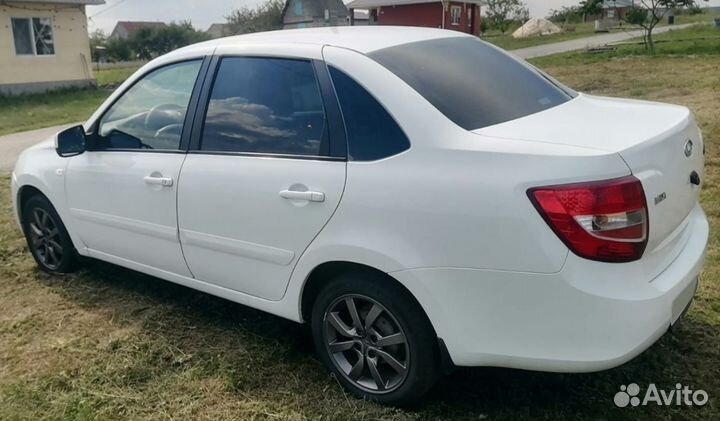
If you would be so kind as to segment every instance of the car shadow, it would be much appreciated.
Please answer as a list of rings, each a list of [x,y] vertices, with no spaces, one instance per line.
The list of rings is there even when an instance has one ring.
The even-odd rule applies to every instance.
[[[158,337],[189,354],[222,356],[225,367],[244,363],[248,354],[257,353],[253,357],[272,369],[272,364],[283,368],[288,376],[331,385],[340,394],[339,388],[315,357],[311,335],[307,327],[242,305],[107,263],[92,260],[80,273],[61,279],[40,276],[46,286],[65,298],[90,311],[105,313],[117,323],[140,324],[144,333]],[[622,384],[636,383],[643,386],[652,383],[670,390],[677,383],[720,392],[716,376],[714,384],[697,384],[696,374],[710,361],[719,361],[717,347],[708,346],[708,341],[717,343],[719,333],[711,326],[691,317],[685,319],[679,330],[662,338],[648,350],[632,361],[618,368],[597,373],[577,374],[544,373],[500,368],[458,368],[441,379],[426,399],[405,411],[419,418],[475,419],[513,417],[552,419],[598,418],[603,419],[637,419],[639,414],[654,414],[655,408],[621,409],[616,407],[612,400]],[[249,392],[278,387],[246,373],[235,380],[237,389]],[[317,393],[301,383],[288,387],[288,393]],[[683,407],[663,409],[658,415],[669,416]]]

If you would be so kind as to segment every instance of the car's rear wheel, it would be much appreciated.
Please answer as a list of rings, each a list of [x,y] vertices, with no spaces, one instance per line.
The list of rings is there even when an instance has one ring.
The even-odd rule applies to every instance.
[[[47,198],[38,194],[28,199],[25,203],[22,210],[22,225],[28,246],[35,260],[41,269],[49,273],[58,274],[69,273],[77,269],[79,262],[79,256],[65,227],[56,211]]]
[[[385,279],[364,273],[341,275],[324,287],[313,304],[312,327],[316,348],[323,362],[345,388],[361,398],[389,404],[406,405],[414,403],[431,388],[439,376],[438,363],[437,339],[431,326],[420,306],[405,290]]]

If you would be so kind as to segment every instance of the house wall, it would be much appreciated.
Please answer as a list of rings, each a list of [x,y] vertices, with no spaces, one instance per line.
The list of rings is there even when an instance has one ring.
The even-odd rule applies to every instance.
[[[0,5],[0,94],[16,94],[43,91],[68,86],[87,86],[95,83],[92,67],[87,26],[87,19],[84,6],[74,5],[51,5],[35,3],[26,3],[19,6]],[[53,21],[53,30],[55,54],[48,56],[17,56],[15,50],[11,19],[15,17],[51,17]]]
[[[424,3],[407,5],[391,6],[386,6],[375,10],[376,16],[376,23],[382,25],[418,26],[440,28],[442,27],[442,5],[439,1],[435,3]]]
[[[296,29],[317,27],[338,26],[343,26],[350,25],[346,17],[334,17],[327,21],[324,20],[324,17],[319,17],[308,20],[297,22],[290,21],[283,24],[283,29]]]
[[[382,7],[371,12],[371,14],[376,20],[376,24],[385,25],[415,26],[439,28],[443,28],[443,4],[439,1],[435,3],[422,3],[418,4]],[[480,7],[474,4],[457,2],[450,2],[445,4],[444,23],[444,28],[472,34],[479,35],[480,12]],[[453,25],[451,11],[453,6],[460,7],[460,21],[458,25]]]

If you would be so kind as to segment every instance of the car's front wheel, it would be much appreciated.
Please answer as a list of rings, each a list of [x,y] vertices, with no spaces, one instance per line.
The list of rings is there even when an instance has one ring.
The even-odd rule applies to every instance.
[[[417,302],[403,289],[384,278],[364,273],[358,273],[339,276],[322,289],[313,305],[312,328],[316,348],[323,362],[345,388],[361,398],[396,405],[408,405],[414,403],[432,387],[439,375],[438,364],[437,339],[427,318]]]
[[[22,225],[29,249],[40,268],[49,273],[57,274],[70,273],[78,267],[79,257],[70,237],[58,214],[48,199],[38,194],[28,199],[22,209]]]

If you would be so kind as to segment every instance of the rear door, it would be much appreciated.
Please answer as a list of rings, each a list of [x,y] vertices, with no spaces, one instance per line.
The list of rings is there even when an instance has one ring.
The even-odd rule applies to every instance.
[[[346,158],[344,132],[334,124],[339,116],[334,98],[325,88],[326,70],[314,60],[303,58],[270,56],[265,48],[260,56],[244,50],[241,56],[227,50],[216,59],[215,76],[197,114],[203,120],[193,138],[194,143],[182,169],[178,198],[180,236],[186,261],[197,279],[269,300],[279,300],[283,296],[293,268],[305,249],[326,224],[339,204],[345,184]]]

